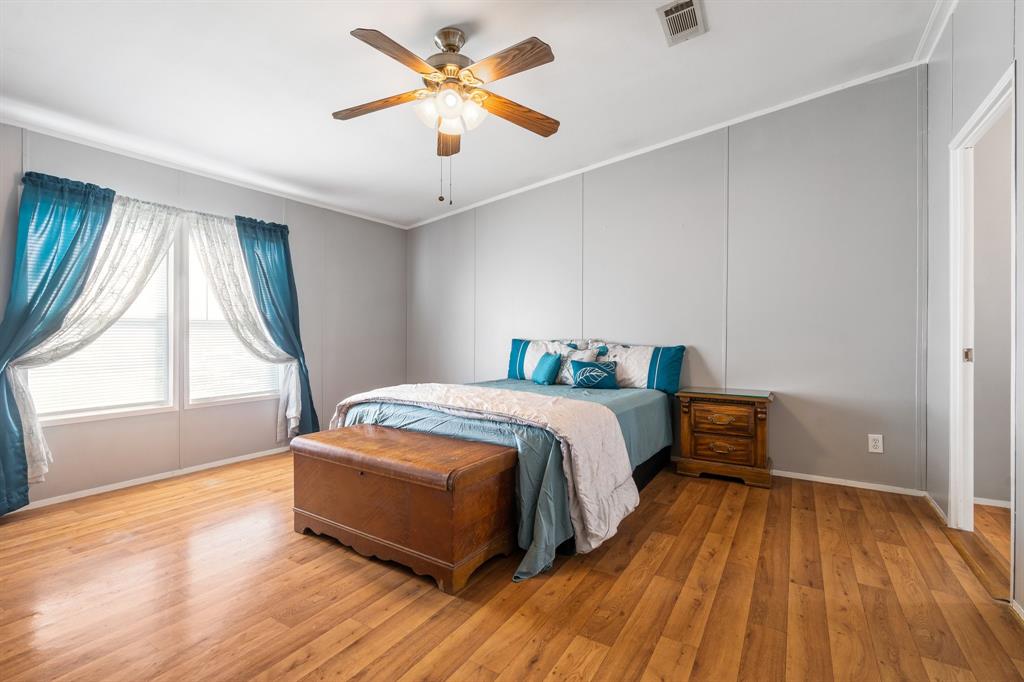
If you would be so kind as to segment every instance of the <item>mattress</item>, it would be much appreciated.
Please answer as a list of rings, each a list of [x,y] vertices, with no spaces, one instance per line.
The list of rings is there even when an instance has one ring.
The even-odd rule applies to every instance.
[[[476,385],[562,397],[599,403],[607,407],[616,415],[621,428],[632,468],[636,467],[672,443],[671,414],[669,396],[660,390],[631,388],[621,389],[585,389],[564,385],[539,385],[529,381],[510,379],[480,382]]]

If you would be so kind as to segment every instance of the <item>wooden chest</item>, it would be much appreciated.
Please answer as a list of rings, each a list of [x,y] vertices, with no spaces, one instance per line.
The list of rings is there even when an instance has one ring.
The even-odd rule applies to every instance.
[[[445,592],[454,593],[465,585],[471,573],[483,562],[498,554],[508,554],[516,547],[515,477],[516,449],[371,425],[359,425],[297,437],[291,443],[294,462],[294,529],[328,535],[364,554],[402,563],[421,575],[431,575]]]
[[[773,400],[772,392],[729,389],[692,388],[679,391],[679,426],[681,458],[677,463],[677,472],[694,476],[707,473],[739,478],[750,485],[769,487],[771,480],[771,461],[767,453],[768,404]]]

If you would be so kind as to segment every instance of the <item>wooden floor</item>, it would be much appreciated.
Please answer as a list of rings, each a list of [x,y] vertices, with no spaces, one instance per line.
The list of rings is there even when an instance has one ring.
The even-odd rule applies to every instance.
[[[770,492],[717,481],[688,479],[663,471],[642,494],[641,508],[626,520],[617,537],[590,555],[562,558],[550,574],[515,585],[510,581],[518,556],[490,561],[457,598],[440,593],[431,581],[389,564],[361,557],[332,541],[292,532],[290,458],[275,456],[7,517],[0,521],[0,679],[17,680],[423,679],[506,680],[542,679],[865,680],[1016,680],[1024,673],[1024,631],[1005,606],[990,599],[921,499],[779,478]]]
[[[975,531],[993,550],[1008,573],[1010,565],[1011,541],[1011,533],[1010,510],[1006,508],[976,504],[974,508],[975,520]]]
[[[1006,602],[1010,599],[1011,584],[1010,571],[1011,534],[1009,509],[977,504],[974,506],[975,532],[970,532],[944,527],[943,531],[992,598]]]

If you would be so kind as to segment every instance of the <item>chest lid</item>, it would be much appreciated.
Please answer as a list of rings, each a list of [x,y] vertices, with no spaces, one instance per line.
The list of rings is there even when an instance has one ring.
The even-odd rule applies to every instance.
[[[327,460],[365,472],[406,481],[413,484],[451,491],[458,481],[481,480],[515,466],[517,454],[515,448],[373,425],[356,425],[301,436],[292,440],[291,448],[294,453]]]

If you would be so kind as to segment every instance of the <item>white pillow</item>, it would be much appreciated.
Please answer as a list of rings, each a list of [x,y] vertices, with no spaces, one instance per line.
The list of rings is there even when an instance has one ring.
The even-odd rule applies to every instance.
[[[574,385],[571,366],[571,361],[592,362],[596,361],[598,350],[594,349],[574,350],[570,347],[564,345],[564,350],[561,351],[562,359],[562,365],[556,383],[570,385]]]

